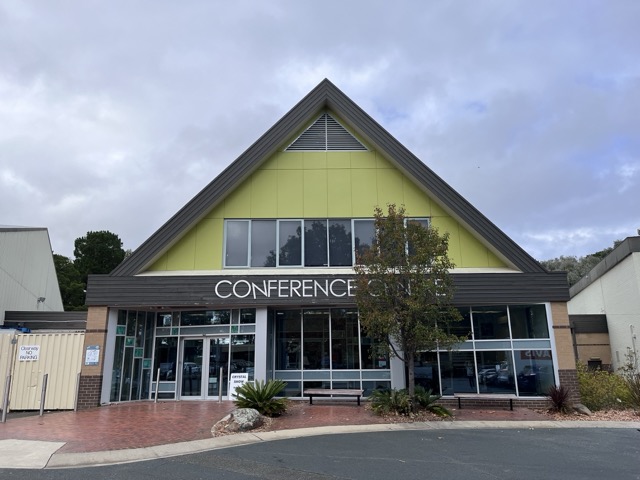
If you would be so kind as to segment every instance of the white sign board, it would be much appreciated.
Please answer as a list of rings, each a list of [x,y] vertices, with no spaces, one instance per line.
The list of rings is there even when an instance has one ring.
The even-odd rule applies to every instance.
[[[40,352],[40,345],[23,345],[19,347],[19,361],[38,361]]]
[[[85,360],[85,365],[98,365],[99,363],[100,345],[90,345],[86,347]]]
[[[236,393],[236,389],[241,386],[248,381],[249,373],[232,373],[230,376],[230,383],[229,387],[231,399],[232,397]]]

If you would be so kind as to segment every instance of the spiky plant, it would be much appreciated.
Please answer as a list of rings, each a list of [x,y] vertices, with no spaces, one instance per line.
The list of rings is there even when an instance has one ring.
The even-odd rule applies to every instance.
[[[441,398],[440,395],[433,394],[431,389],[427,390],[421,386],[416,386],[415,391],[415,400],[420,407],[421,408],[442,417],[448,417],[452,416],[451,412],[443,406],[435,403]]]
[[[271,417],[279,416],[286,411],[288,401],[284,398],[274,398],[286,387],[287,383],[281,380],[269,380],[268,382],[258,381],[254,383],[248,382],[237,388],[236,393],[232,395],[236,398],[235,403],[238,408],[252,408],[264,415]]]
[[[570,391],[563,385],[559,386],[553,385],[548,389],[548,395],[552,405],[551,406],[550,410],[553,411],[565,414],[571,412],[571,404],[569,400],[570,395]]]

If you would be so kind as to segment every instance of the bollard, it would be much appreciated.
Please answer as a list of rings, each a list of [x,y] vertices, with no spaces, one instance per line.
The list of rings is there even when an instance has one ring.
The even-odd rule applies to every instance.
[[[5,423],[9,404],[9,400],[11,380],[11,375],[6,376],[4,395],[2,407],[2,412],[1,423]]]
[[[159,367],[157,371],[156,382],[156,386],[154,396],[154,403],[157,403],[158,399],[159,386],[160,376],[160,369]]]
[[[77,412],[78,405],[78,401],[80,382],[81,374],[79,371],[77,374],[76,388],[75,392],[74,411]]]
[[[46,393],[48,378],[48,374],[44,374],[43,379],[43,384],[42,388],[41,397],[40,411],[39,416],[43,416],[44,406],[46,397]]]

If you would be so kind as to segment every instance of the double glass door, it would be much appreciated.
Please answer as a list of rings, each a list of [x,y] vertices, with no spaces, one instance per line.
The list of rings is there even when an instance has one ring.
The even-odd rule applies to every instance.
[[[181,364],[180,399],[204,399],[218,397],[219,395],[226,396],[228,391],[229,339],[228,335],[221,337],[191,338],[184,338],[181,343]]]

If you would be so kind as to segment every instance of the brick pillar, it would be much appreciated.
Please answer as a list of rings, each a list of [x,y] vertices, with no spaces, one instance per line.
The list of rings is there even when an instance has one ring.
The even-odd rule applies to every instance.
[[[556,347],[556,362],[558,366],[560,386],[566,387],[570,392],[570,400],[575,403],[580,403],[580,396],[575,358],[567,308],[566,302],[551,302],[551,308],[553,323],[553,331]]]
[[[108,307],[89,307],[87,315],[87,323],[83,355],[83,361],[78,396],[78,409],[85,409],[95,407],[100,405],[100,401],[102,385],[105,350],[108,321]],[[93,346],[97,344],[100,348],[99,361],[98,365],[84,365],[84,354],[88,346]]]

